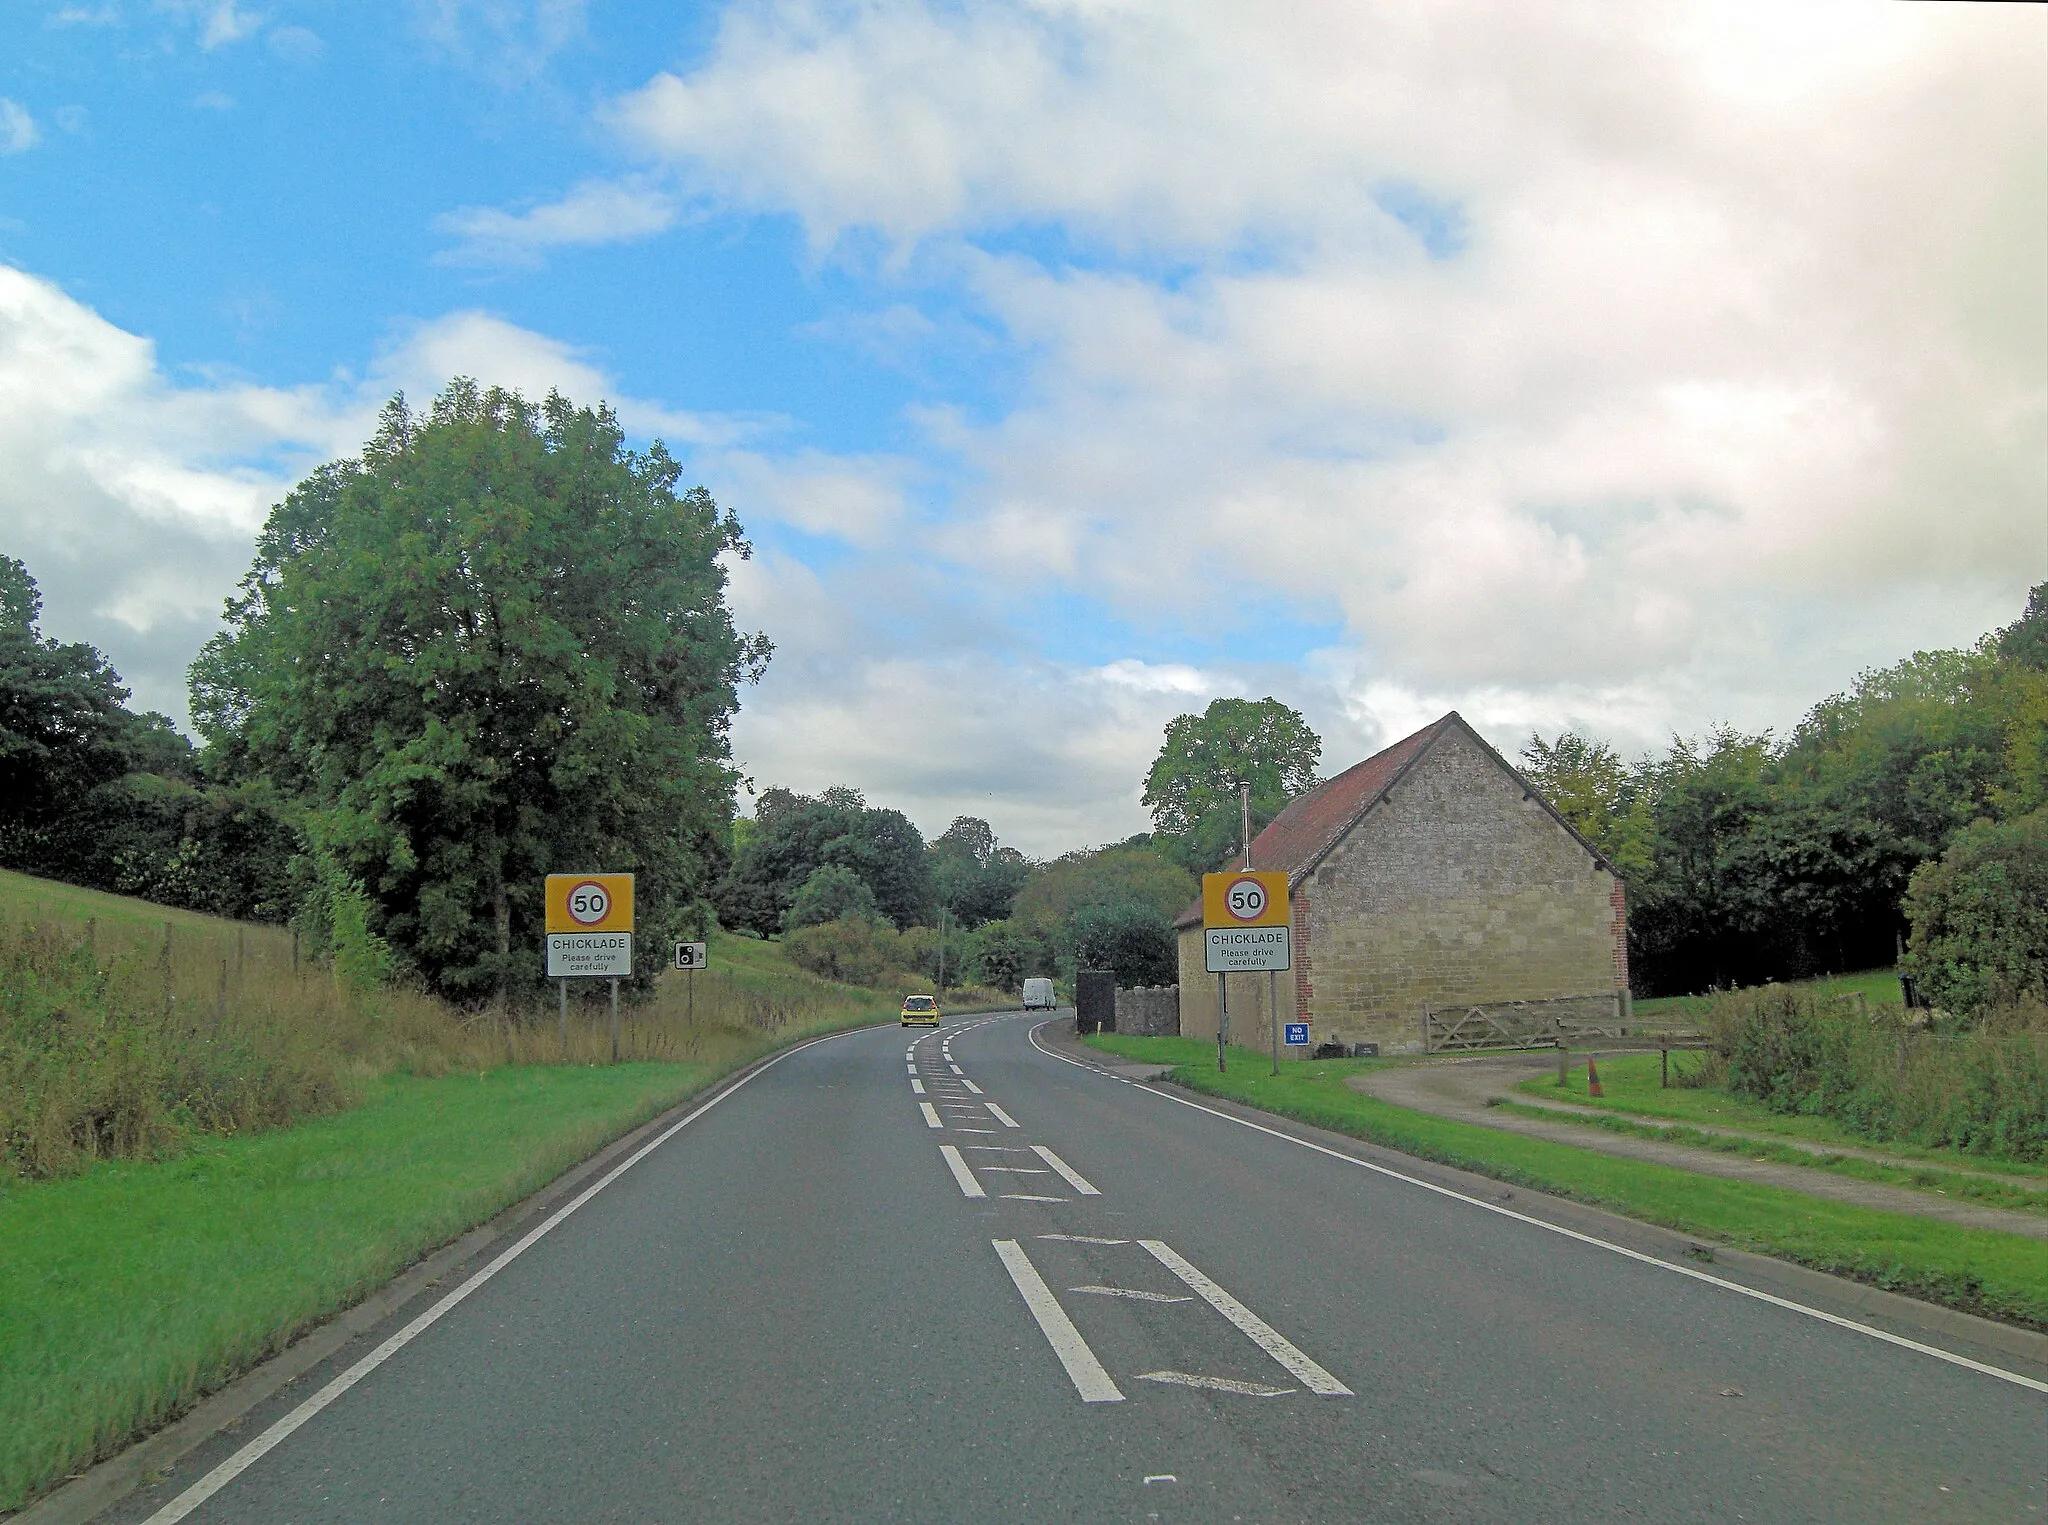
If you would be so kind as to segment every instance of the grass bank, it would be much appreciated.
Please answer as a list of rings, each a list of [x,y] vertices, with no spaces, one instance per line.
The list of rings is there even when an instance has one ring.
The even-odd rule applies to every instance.
[[[1216,1073],[1214,1045],[1186,1039],[1148,1039],[1107,1035],[1087,1041],[1128,1059],[1174,1065],[1173,1079],[1182,1085],[1508,1182],[1565,1196],[1733,1247],[1763,1253],[1960,1309],[2048,1331],[2048,1255],[2039,1241],[1812,1198],[1785,1189],[1715,1178],[1428,1116],[1360,1094],[1345,1085],[1346,1076],[1385,1064],[1370,1060],[1292,1062],[1273,1078],[1267,1056],[1233,1048],[1227,1073]]]
[[[1777,987],[1827,999],[1860,996],[1871,1009],[1883,1006],[1903,1008],[1903,994],[1896,967],[1884,967],[1787,983]],[[1720,993],[1638,999],[1633,1002],[1633,1010],[1640,1015],[1672,1020],[1704,1018]]]

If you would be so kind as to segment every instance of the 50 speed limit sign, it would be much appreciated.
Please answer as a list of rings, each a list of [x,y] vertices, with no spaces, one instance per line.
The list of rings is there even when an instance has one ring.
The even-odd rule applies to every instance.
[[[1203,882],[1204,928],[1283,927],[1289,925],[1288,874],[1278,871],[1239,871],[1204,875]]]
[[[550,934],[592,933],[631,933],[634,929],[634,875],[620,874],[547,875],[545,888],[546,932]]]

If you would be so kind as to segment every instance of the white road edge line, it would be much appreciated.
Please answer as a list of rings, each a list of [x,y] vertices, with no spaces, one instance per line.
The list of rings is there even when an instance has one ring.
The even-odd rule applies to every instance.
[[[976,1095],[980,1095],[984,1094],[981,1090],[974,1082],[963,1078],[962,1083],[969,1092]]]
[[[1007,1128],[1016,1129],[1021,1126],[999,1106],[992,1102],[985,1102],[988,1111]]]
[[[1122,1402],[1125,1398],[1017,1242],[1013,1239],[990,1241],[1023,1300],[1084,1402]]]
[[[687,1126],[782,1060],[817,1044],[848,1035],[830,1034],[796,1045],[734,1082],[659,1134],[574,1197],[470,1278],[202,1477],[197,1483],[148,1518],[144,1525],[175,1525],[439,1320],[613,1182]]]
[[[1320,1396],[1354,1396],[1352,1391],[1192,1264],[1160,1240],[1140,1239],[1136,1242],[1306,1386]]]
[[[919,1107],[929,1128],[941,1129],[944,1125],[937,1112],[929,1102],[919,1102]]]
[[[1430,1182],[1196,1102],[1145,1086],[1133,1086],[1143,1093],[1179,1104],[1260,1133],[1544,1231],[1745,1297],[2042,1393],[2048,1393],[2048,1383],[1689,1267],[1684,1266]],[[1032,1045],[1047,1056],[1126,1086],[1134,1083],[1045,1048],[1036,1038],[1043,1022],[1026,1034]]]
[[[1064,1178],[1077,1193],[1084,1196],[1100,1196],[1100,1192],[1046,1146],[1033,1144],[1032,1150]]]
[[[959,1076],[964,1075],[962,1068],[956,1063],[949,1063],[949,1067],[954,1075]]]
[[[986,1193],[955,1146],[947,1144],[939,1146],[940,1152],[952,1173],[964,1196],[970,1199],[986,1199]]]
[[[923,1081],[913,1076],[911,1079],[911,1087],[914,1095],[926,1095],[926,1090]]]

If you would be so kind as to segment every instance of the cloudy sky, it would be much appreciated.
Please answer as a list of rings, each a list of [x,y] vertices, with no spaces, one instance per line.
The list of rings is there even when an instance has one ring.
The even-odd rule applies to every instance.
[[[669,4],[568,0],[0,0],[0,550],[25,559],[46,588],[45,631],[105,647],[145,705],[184,714],[183,668],[210,632],[269,506],[313,463],[356,450],[392,390],[424,399],[453,374],[613,403],[636,438],[662,437],[746,524],[760,552],[733,572],[738,615],[780,648],[736,728],[738,760],[760,784],[857,784],[935,831],[964,810],[1041,854],[1143,829],[1138,793],[1165,720],[1221,694],[1276,695],[1310,716],[1332,771],[1454,706],[1509,751],[1533,728],[1583,727],[1635,751],[1717,720],[1782,729],[1861,669],[2007,623],[2048,570],[2048,7],[1857,3],[1664,4],[1121,0]]]

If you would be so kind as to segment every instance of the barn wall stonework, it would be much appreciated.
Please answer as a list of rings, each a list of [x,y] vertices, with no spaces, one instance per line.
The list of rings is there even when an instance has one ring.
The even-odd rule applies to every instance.
[[[1179,1035],[1213,1041],[1217,1032],[1219,1003],[1218,976],[1206,972],[1202,929],[1198,926],[1179,933]],[[1274,977],[1264,973],[1230,975],[1229,991],[1231,1043],[1267,1051],[1273,1034],[1269,999]],[[1296,1020],[1294,975],[1281,972],[1277,980],[1282,1022]]]
[[[1423,1008],[1469,1002],[1540,999],[1614,991],[1627,985],[1621,887],[1551,815],[1462,732],[1452,728],[1440,739],[1322,862],[1296,893],[1306,901],[1311,956],[1302,972],[1317,1041],[1380,1042],[1384,1053],[1421,1048]]]

